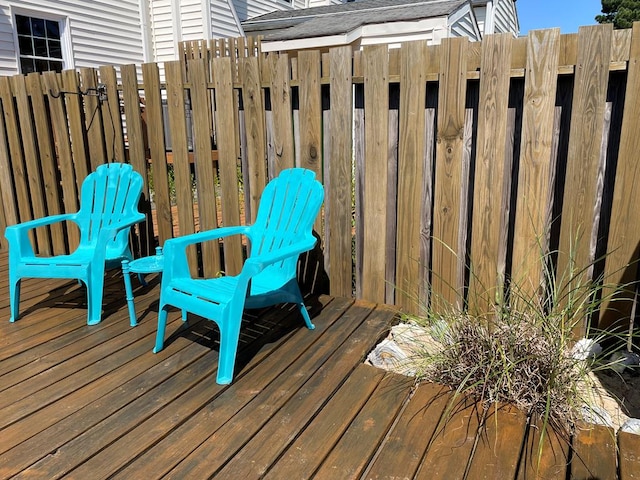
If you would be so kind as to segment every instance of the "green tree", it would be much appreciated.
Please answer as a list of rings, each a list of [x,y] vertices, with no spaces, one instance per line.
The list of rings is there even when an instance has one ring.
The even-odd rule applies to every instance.
[[[600,23],[613,23],[614,27],[619,29],[626,28],[631,28],[634,21],[640,20],[640,0],[601,0],[602,6],[602,14],[595,17],[595,20]]]

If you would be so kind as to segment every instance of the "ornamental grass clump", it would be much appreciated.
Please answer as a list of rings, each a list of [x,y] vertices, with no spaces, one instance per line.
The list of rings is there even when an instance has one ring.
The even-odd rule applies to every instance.
[[[603,341],[604,334],[594,335],[594,330],[589,328],[589,321],[598,310],[602,300],[602,282],[580,282],[584,275],[571,275],[559,282],[551,275],[547,276],[545,294],[524,295],[512,284],[508,296],[493,302],[493,311],[475,315],[452,307],[440,308],[438,313],[428,309],[425,315],[404,319],[426,328],[434,339],[437,348],[419,348],[414,360],[417,376],[421,379],[450,386],[458,394],[470,395],[484,402],[486,406],[496,402],[512,403],[529,414],[538,416],[566,431],[572,430],[578,420],[585,417],[585,406],[593,405],[593,377],[588,374],[594,369],[608,367],[607,362],[600,361],[607,353],[597,358],[592,352],[578,351],[576,332],[581,331],[591,344]]]
[[[460,393],[470,394],[487,403],[504,402],[514,404],[524,411],[538,413],[565,426],[572,424],[580,413],[580,386],[588,372],[586,363],[571,357],[568,345],[570,334],[551,322],[540,322],[533,315],[514,313],[507,315],[499,315],[490,323],[463,313],[448,319],[448,328],[440,350],[423,356],[418,375],[423,379],[450,386]]]

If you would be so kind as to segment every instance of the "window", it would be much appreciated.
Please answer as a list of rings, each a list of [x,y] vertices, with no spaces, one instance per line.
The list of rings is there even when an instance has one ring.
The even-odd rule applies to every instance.
[[[20,15],[15,15],[18,42],[20,70],[22,74],[34,72],[53,71],[60,72],[63,68],[63,58],[60,23],[58,21]]]

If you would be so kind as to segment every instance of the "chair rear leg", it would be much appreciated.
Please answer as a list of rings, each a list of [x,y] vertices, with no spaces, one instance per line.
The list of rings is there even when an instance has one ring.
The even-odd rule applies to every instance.
[[[308,329],[312,330],[315,329],[315,325],[312,322],[309,315],[305,304],[302,301],[298,303],[298,307]]]
[[[296,303],[308,329],[312,330],[315,329],[315,325],[312,322],[309,315],[305,304],[303,298],[302,294],[297,283],[298,282],[291,282],[289,286],[289,291],[296,299],[295,303]]]
[[[21,279],[20,278],[16,279],[10,279],[10,322],[15,322],[19,317],[19,308],[21,285]]]

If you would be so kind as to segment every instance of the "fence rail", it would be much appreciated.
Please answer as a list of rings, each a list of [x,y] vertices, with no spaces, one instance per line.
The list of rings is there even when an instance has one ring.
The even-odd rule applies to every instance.
[[[0,187],[3,199],[0,226],[77,208],[77,189],[89,170],[106,161],[129,161],[146,178],[143,208],[148,215],[155,209],[157,228],[149,220],[135,238],[138,255],[151,251],[152,244],[172,237],[176,222],[179,235],[195,231],[194,200],[198,203],[199,229],[240,222],[243,210],[249,223],[254,216],[263,186],[281,169],[298,165],[315,170],[327,189],[324,213],[316,228],[322,240],[323,266],[313,276],[327,275],[331,295],[351,295],[416,312],[429,302],[436,308],[465,303],[479,311],[491,310],[492,302],[511,283],[535,295],[543,279],[542,253],[550,251],[559,273],[571,268],[606,277],[606,282],[620,287],[615,302],[604,302],[600,325],[631,318],[640,242],[640,208],[635,204],[639,194],[640,28],[638,24],[631,30],[613,31],[610,25],[582,27],[577,34],[561,35],[557,29],[534,31],[522,39],[500,34],[472,44],[465,38],[446,39],[436,47],[418,41],[390,50],[385,46],[369,46],[355,53],[348,46],[329,50],[259,54],[259,43],[230,56],[191,43],[180,60],[164,64],[162,80],[158,64],[133,65],[0,78]],[[207,246],[189,257],[209,274],[223,270],[231,274],[240,268],[244,248],[238,239],[219,249]],[[63,229],[39,233],[34,240],[40,253],[63,252],[73,247],[77,233]],[[106,100],[93,94],[99,83],[106,85]],[[177,218],[172,218],[172,203],[178,204]]]

